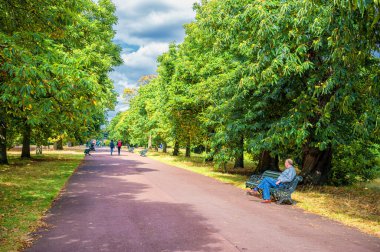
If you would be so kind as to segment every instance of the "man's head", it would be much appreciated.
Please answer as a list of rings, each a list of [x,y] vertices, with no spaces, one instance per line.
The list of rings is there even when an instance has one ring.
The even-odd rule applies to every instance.
[[[288,168],[292,166],[293,166],[293,160],[291,159],[286,159],[285,163],[285,167]]]

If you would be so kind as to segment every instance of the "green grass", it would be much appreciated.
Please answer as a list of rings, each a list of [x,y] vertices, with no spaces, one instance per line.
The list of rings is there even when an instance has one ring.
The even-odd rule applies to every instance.
[[[341,187],[323,186],[319,187],[303,186],[299,186],[292,197],[297,203],[296,206],[303,209],[308,212],[314,213],[342,223],[352,227],[357,228],[363,232],[380,237],[380,178],[368,183],[363,183],[348,187]],[[152,158],[174,166],[188,170],[214,178],[226,183],[232,184],[242,189],[245,189],[245,182],[248,178],[248,174],[254,171],[254,163],[248,163],[248,168],[235,170],[231,168],[231,164],[228,165],[227,173],[222,172],[214,168],[213,163],[204,163],[202,155],[195,155],[189,159],[182,156],[174,157],[169,154],[153,152],[148,152],[148,156]]]
[[[43,225],[41,219],[44,214],[49,208],[70,176],[77,167],[83,158],[82,152],[77,154],[64,152],[58,152],[61,154],[50,154],[39,156],[35,156],[30,160],[22,160],[13,155],[10,156],[10,165],[0,165],[0,251],[18,251],[27,245],[32,239],[27,235]]]
[[[315,213],[340,222],[351,227],[357,228],[366,233],[380,237],[380,192],[379,194],[380,183],[374,188],[372,189],[358,185],[343,187],[324,186],[316,187],[302,187],[294,193],[294,199],[298,202],[297,206],[309,212]]]
[[[204,156],[201,154],[194,154],[193,152],[191,158],[185,157],[180,155],[175,157],[161,152],[148,152],[148,156],[152,158],[166,163],[187,170],[207,176],[215,178],[225,183],[232,184],[240,188],[245,188],[245,182],[248,175],[254,173],[254,164],[249,160],[245,159],[246,168],[242,169],[233,169],[233,164],[228,162],[226,172],[221,172],[221,170],[213,166],[213,163],[208,162],[204,162]]]

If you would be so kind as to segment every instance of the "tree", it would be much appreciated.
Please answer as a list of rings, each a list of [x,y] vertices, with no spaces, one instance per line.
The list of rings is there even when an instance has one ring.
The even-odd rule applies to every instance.
[[[129,117],[137,120],[147,132],[155,132],[164,139],[174,142],[176,154],[180,145],[190,146],[194,138],[212,148],[210,156],[223,168],[230,159],[235,161],[235,167],[243,166],[243,152],[250,152],[259,159],[258,171],[269,169],[278,170],[278,159],[293,156],[300,163],[305,183],[318,184],[334,181],[348,177],[370,178],[375,170],[370,162],[365,162],[362,153],[368,152],[379,140],[379,62],[379,1],[349,0],[323,1],[276,1],[226,0],[222,1],[204,1],[194,6],[197,12],[196,20],[186,26],[186,36],[182,45],[171,45],[168,51],[159,57],[158,75],[134,100],[135,107],[131,109]],[[346,164],[360,154],[361,165],[357,172],[339,167],[339,158]],[[342,157],[349,152],[349,159]]]
[[[49,2],[30,2],[30,8],[37,10],[33,14],[38,21],[34,26],[23,23],[22,15],[25,15],[25,9],[18,10],[22,2],[16,2],[11,9],[5,4],[4,10],[17,21],[24,30],[20,30],[7,20],[2,20],[5,24],[1,39],[4,45],[1,56],[1,69],[5,76],[4,81],[7,85],[2,85],[0,89],[1,98],[4,105],[5,114],[11,117],[20,118],[24,123],[20,126],[25,133],[25,144],[29,142],[31,127],[38,127],[48,121],[60,128],[58,134],[65,132],[78,134],[79,125],[87,125],[97,124],[100,114],[104,120],[105,109],[112,108],[116,98],[112,83],[107,75],[114,65],[121,64],[120,53],[120,48],[111,41],[115,33],[112,29],[112,25],[117,21],[114,15],[115,7],[111,2],[106,0],[96,3],[86,0],[73,3],[69,2],[62,3],[57,1],[57,6]],[[26,145],[22,156],[31,156]],[[41,13],[36,9],[44,9]]]
[[[332,152],[339,142],[350,142],[355,139],[364,139],[368,132],[376,133],[376,121],[378,110],[373,106],[379,103],[377,94],[365,88],[375,87],[372,73],[377,73],[378,65],[377,61],[373,56],[373,51],[377,51],[376,44],[378,33],[368,20],[373,21],[375,15],[369,13],[367,22],[357,10],[347,17],[345,6],[307,1],[289,1],[285,3],[277,1],[222,1],[205,1],[198,11],[196,23],[191,28],[203,30],[202,36],[207,38],[192,40],[203,43],[197,47],[211,48],[208,55],[214,62],[222,63],[225,69],[218,74],[217,95],[219,105],[210,107],[211,115],[217,114],[221,129],[228,126],[228,121],[232,119],[237,125],[230,127],[235,130],[241,128],[249,135],[247,142],[250,149],[260,152],[270,151],[276,154],[303,152],[303,173],[306,183],[325,183],[331,168]],[[358,125],[365,125],[366,134],[353,134],[358,127],[351,123],[364,116],[368,119]],[[218,129],[220,140],[215,142],[215,146],[223,146],[230,135]],[[362,43],[360,39],[352,40],[352,35],[368,37],[368,43]],[[236,118],[227,112],[240,107],[244,109],[239,109]],[[372,117],[364,109],[369,108],[374,112]],[[356,59],[354,55],[363,55]],[[236,61],[240,66],[233,66]],[[347,30],[353,31],[349,36]]]
[[[13,111],[18,110],[20,101],[17,98],[24,94],[25,90],[30,91],[30,82],[25,82],[27,84],[12,95],[13,83],[22,81],[19,79],[30,73],[30,69],[34,67],[32,63],[32,58],[29,51],[24,48],[30,45],[29,41],[33,41],[40,40],[41,36],[48,37],[62,33],[62,24],[72,22],[72,17],[68,15],[61,15],[66,11],[70,11],[76,4],[72,1],[56,1],[54,4],[49,1],[19,1],[1,1],[0,4],[0,66],[1,80],[0,97],[1,97],[0,110],[2,115],[1,120],[1,135],[0,137],[1,163],[7,163],[6,156],[6,135],[8,124],[13,121],[9,117],[14,115]],[[22,99],[22,110],[30,108],[30,104],[25,104]],[[38,48],[38,42],[32,46]],[[39,5],[44,6],[42,13],[41,9]]]

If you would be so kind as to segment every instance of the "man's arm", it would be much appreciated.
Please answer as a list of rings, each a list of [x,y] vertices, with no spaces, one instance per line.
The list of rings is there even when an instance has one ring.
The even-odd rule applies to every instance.
[[[296,173],[294,167],[290,167],[281,173],[281,174],[278,178],[276,184],[278,185],[280,183],[291,182],[294,178],[296,175]]]

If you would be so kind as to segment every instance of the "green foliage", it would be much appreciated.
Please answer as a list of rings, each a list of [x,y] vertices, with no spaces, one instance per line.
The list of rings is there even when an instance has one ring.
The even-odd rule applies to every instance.
[[[366,145],[359,141],[357,141],[348,146],[341,145],[337,147],[336,152],[334,156],[333,165],[334,169],[330,172],[330,183],[336,185],[348,185],[353,184],[357,182],[366,182],[371,180],[377,177],[380,171],[380,167],[378,161],[380,157],[378,146],[377,147]]]
[[[131,101],[131,107],[125,120],[135,141],[147,142],[148,136],[168,142],[179,142],[181,146],[202,144],[211,149],[210,155],[221,166],[231,160],[238,160],[243,144],[244,151],[256,154],[266,151],[285,157],[290,154],[301,156],[312,165],[303,171],[310,176],[323,173],[324,178],[330,171],[329,161],[325,167],[318,167],[317,155],[311,154],[310,149],[317,153],[332,149],[334,164],[330,178],[336,183],[354,182],[356,178],[369,179],[375,168],[372,164],[373,156],[364,152],[367,147],[379,142],[380,104],[379,40],[378,1],[274,1],[226,0],[222,1],[203,1],[195,6],[197,13],[195,21],[185,26],[186,36],[183,44],[170,46],[169,50],[158,58],[159,65],[157,78],[142,87]],[[357,170],[345,168],[340,164],[352,166],[354,155],[359,155],[355,166]],[[324,183],[318,177],[313,183]],[[325,160],[331,160],[327,154]],[[359,146],[365,147],[361,152]]]
[[[109,134],[108,137],[109,140],[113,140],[115,141],[120,140],[125,144],[130,142],[129,140],[128,125],[126,121],[126,117],[128,113],[129,112],[121,112],[123,113],[118,113],[111,121],[109,125],[107,126],[107,130]]]
[[[99,132],[101,124],[105,124],[105,111],[113,108],[116,98],[112,83],[107,74],[117,65],[121,63],[120,52],[121,48],[113,43],[114,34],[113,27],[117,20],[114,14],[115,7],[110,0],[103,0],[95,2],[89,0],[79,1],[27,1],[0,1],[0,9],[3,15],[0,19],[0,80],[2,84],[0,88],[0,109],[4,110],[7,117],[7,128],[17,128],[21,131],[26,125],[32,125],[34,136],[38,142],[46,142],[48,138],[64,134],[73,136],[83,141],[86,132]]]

